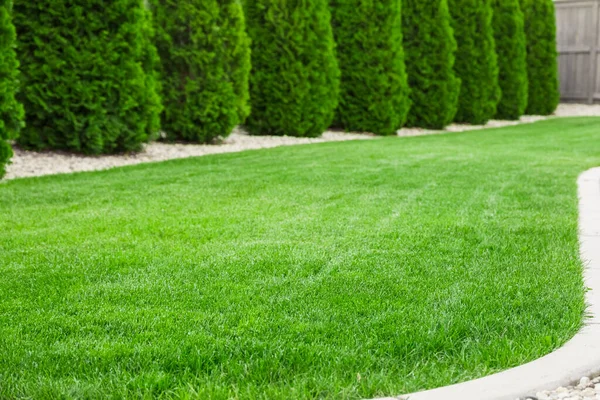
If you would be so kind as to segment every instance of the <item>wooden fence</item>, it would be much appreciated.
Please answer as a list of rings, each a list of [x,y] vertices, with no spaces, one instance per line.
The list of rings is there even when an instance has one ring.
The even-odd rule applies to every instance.
[[[561,96],[564,101],[593,103],[600,101],[600,0],[556,0],[557,30],[557,37],[559,56],[559,69]]]

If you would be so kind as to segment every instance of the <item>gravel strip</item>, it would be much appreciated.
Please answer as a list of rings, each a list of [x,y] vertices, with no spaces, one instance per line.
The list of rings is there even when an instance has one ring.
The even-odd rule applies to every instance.
[[[9,179],[75,172],[107,169],[121,166],[214,154],[236,152],[247,150],[301,144],[354,140],[372,139],[373,135],[362,133],[347,133],[330,131],[326,132],[319,138],[307,138],[260,136],[249,136],[240,129],[236,129],[223,143],[216,145],[168,144],[157,142],[147,144],[141,152],[129,154],[100,156],[89,156],[77,155],[61,152],[34,152],[26,151],[16,148],[12,163],[8,167],[5,179]],[[525,116],[519,121],[490,121],[486,126],[481,126],[454,124],[440,131],[411,128],[403,128],[398,132],[398,136],[417,136],[514,125],[522,123],[528,123],[550,118],[537,116]],[[600,116],[600,105],[560,104],[555,116]]]
[[[399,136],[417,136],[431,134],[437,134],[449,132],[459,132],[489,128],[495,128],[535,122],[552,118],[559,117],[595,116],[600,116],[600,104],[591,105],[563,103],[557,109],[554,116],[524,116],[518,121],[494,120],[489,121],[486,125],[477,125],[455,124],[450,125],[444,130],[429,130],[418,128],[404,128],[399,131]]]
[[[545,391],[537,393],[535,397],[528,397],[522,400],[600,400],[600,377],[593,379],[586,377],[582,377],[578,385],[566,387],[560,387],[553,391]]]
[[[76,172],[100,170],[122,166],[184,158],[214,154],[237,152],[248,150],[302,144],[353,140],[372,139],[373,135],[361,134],[351,134],[340,132],[326,132],[319,138],[305,138],[266,136],[252,136],[248,135],[240,129],[236,129],[231,135],[220,144],[212,145],[183,144],[179,143],[171,144],[156,142],[146,144],[142,152],[116,155],[90,156],[51,151],[40,152],[26,151],[15,147],[12,162],[8,167],[5,179],[9,179]]]

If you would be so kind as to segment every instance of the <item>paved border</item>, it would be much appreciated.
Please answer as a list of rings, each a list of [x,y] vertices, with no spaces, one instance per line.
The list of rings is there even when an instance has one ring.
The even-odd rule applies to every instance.
[[[600,374],[600,168],[594,168],[583,173],[578,179],[579,207],[579,233],[581,258],[585,266],[584,274],[585,284],[589,289],[586,296],[588,318],[580,332],[562,347],[550,354],[527,364],[486,377],[450,386],[397,397],[389,397],[382,400],[513,400],[526,398],[544,390],[553,390],[560,386],[575,384],[583,376],[595,376]]]

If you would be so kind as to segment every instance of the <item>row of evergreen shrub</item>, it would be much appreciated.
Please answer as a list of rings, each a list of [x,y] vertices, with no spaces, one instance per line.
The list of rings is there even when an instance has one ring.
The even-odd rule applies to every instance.
[[[17,96],[27,112],[27,123],[17,140],[22,146],[35,149],[53,148],[93,154],[138,150],[142,143],[158,136],[161,121],[166,139],[207,142],[228,134],[235,125],[245,123],[250,134],[317,136],[331,125],[348,130],[392,134],[403,125],[440,129],[452,122],[484,123],[491,118],[516,119],[523,113],[552,114],[558,102],[554,10],[552,0],[328,0],[245,0],[243,9],[240,0],[69,0],[19,1],[14,8],[14,21],[18,31],[21,93]],[[14,96],[18,85],[10,0],[0,0],[0,165],[4,165],[11,152],[6,140],[15,137],[24,114]]]
[[[553,0],[524,0],[529,22],[530,46],[526,47],[524,15],[519,0],[397,0],[366,1],[356,0],[330,0],[331,20],[341,76],[338,101],[332,125],[345,130],[392,134],[403,125],[440,129],[453,121],[482,125],[492,118],[517,119],[524,113],[529,93],[546,92],[546,107],[534,106],[537,96],[533,96],[528,111],[543,114],[552,114],[557,104],[556,53],[549,50],[555,43]],[[312,136],[326,127],[336,100],[330,96],[336,93],[335,79],[338,73],[331,60],[331,43],[324,0],[294,1],[246,0],[250,36],[253,41],[254,72],[251,77],[252,112],[248,125],[250,132],[260,134],[287,134]],[[546,63],[548,71],[536,71],[536,64]],[[316,85],[323,89],[321,97],[313,97]],[[321,47],[310,40],[319,36]],[[528,74],[540,78],[528,80]]]
[[[332,125],[345,130],[392,134],[403,125],[440,129],[453,121],[482,125],[492,118],[517,119],[524,113],[552,114],[558,103],[554,10],[553,0],[490,0],[384,0],[378,1],[330,0],[331,20],[341,76],[338,101]],[[248,125],[250,132],[258,134],[287,134],[312,136],[327,127],[335,99],[330,96],[336,93],[335,79],[338,73],[331,58],[330,37],[324,0],[288,1],[285,6],[297,12],[287,13],[282,2],[271,0],[247,0],[247,13],[250,35],[253,41],[254,72],[251,77],[252,112]],[[322,89],[323,96],[314,97],[315,85]],[[321,39],[321,47],[310,40],[315,36]]]

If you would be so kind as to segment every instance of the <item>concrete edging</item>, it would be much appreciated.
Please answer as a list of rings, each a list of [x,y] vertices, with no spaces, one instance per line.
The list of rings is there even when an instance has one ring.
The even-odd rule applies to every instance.
[[[594,168],[583,173],[578,180],[579,210],[579,230],[580,252],[584,267],[584,280],[587,288],[586,301],[588,303],[587,318],[582,329],[572,339],[559,349],[535,361],[495,374],[479,379],[431,390],[395,397],[382,398],[378,400],[509,400],[524,399],[544,390],[551,390],[576,383],[583,376],[594,376],[600,374],[600,168]]]

